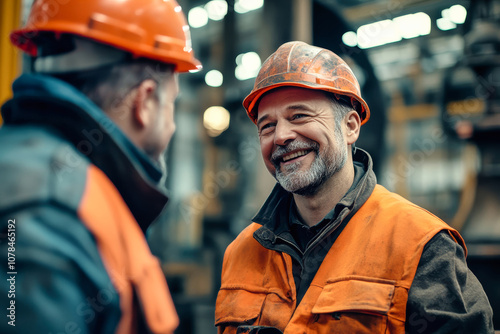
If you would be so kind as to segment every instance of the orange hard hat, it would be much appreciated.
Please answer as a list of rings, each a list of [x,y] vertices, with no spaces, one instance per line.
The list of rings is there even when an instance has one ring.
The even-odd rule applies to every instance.
[[[369,106],[362,98],[358,81],[349,67],[339,56],[329,50],[313,46],[303,42],[294,41],[283,44],[263,64],[255,81],[254,87],[250,94],[244,99],[243,104],[251,120],[256,124],[257,118],[257,112],[256,107],[257,103],[264,93],[276,88],[286,86],[293,86],[330,92],[350,99],[351,105],[359,114],[363,125],[367,122],[370,116]]]
[[[129,52],[135,57],[143,57],[175,65],[178,72],[201,69],[201,64],[194,56],[191,44],[189,28],[181,8],[175,0],[73,0],[69,1],[35,0],[25,27],[12,32],[10,37],[13,44],[32,56],[37,56],[36,36],[41,32],[53,32],[57,36],[63,33],[78,35]]]

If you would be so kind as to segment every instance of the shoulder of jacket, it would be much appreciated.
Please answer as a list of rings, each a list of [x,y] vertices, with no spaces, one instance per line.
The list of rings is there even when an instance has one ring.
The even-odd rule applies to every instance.
[[[395,193],[391,192],[383,187],[384,186],[377,185],[372,195],[372,200],[377,209],[384,217],[384,223],[386,226],[388,222],[394,222],[395,226],[400,225],[400,222],[404,222],[405,228],[411,230],[415,233],[419,231],[424,234],[430,233],[433,234],[437,231],[445,229],[453,231],[455,230],[437,216],[425,209]]]
[[[78,151],[75,147],[51,130],[35,126],[4,126],[0,132],[0,142],[10,144],[0,148],[0,193],[0,210],[5,210],[34,203],[50,202],[65,206],[71,209],[76,209],[83,195],[86,182],[86,172],[90,163],[88,159]]]
[[[245,228],[239,235],[238,238],[247,238],[252,237],[253,239],[253,233],[257,230],[262,227],[262,225],[254,222],[253,222]]]
[[[255,231],[263,226],[257,223],[256,223],[252,223],[246,227],[231,243],[227,248],[226,253],[227,254],[237,253],[241,251],[245,252],[247,250],[251,247],[260,246],[260,244],[255,240],[253,235]]]
[[[394,212],[399,213],[406,215],[409,213],[419,213],[429,218],[434,219],[441,221],[441,219],[424,208],[408,200],[400,195],[390,191],[380,185],[377,185],[373,194],[376,196],[378,201],[384,205],[391,208],[398,208],[398,210],[394,210]]]

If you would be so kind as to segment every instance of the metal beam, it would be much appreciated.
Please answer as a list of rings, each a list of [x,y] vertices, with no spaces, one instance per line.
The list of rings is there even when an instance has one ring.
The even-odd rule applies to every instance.
[[[0,77],[0,105],[12,96],[11,86],[12,82],[19,73],[19,55],[17,51],[10,42],[9,36],[11,31],[20,25],[22,0],[10,0],[8,1],[0,1],[0,73],[2,74]],[[0,115],[0,125],[2,121]]]

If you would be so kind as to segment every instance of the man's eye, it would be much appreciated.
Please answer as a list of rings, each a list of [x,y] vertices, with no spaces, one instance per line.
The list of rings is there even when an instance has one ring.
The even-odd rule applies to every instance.
[[[271,130],[274,126],[274,124],[272,123],[269,123],[262,125],[259,132],[262,133],[266,133],[271,131]]]
[[[304,114],[295,114],[294,116],[293,114],[292,120],[303,118],[308,116]]]

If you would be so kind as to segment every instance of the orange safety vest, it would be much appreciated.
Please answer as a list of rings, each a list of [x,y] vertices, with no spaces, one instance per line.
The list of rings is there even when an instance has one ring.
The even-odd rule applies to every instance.
[[[90,165],[87,174],[87,184],[81,204],[78,211],[79,216],[87,227],[95,237],[98,249],[110,278],[119,295],[122,315],[116,331],[117,334],[130,334],[137,333],[137,321],[138,305],[134,305],[134,291],[144,314],[145,320],[152,333],[165,334],[173,333],[178,324],[179,320],[162,271],[158,259],[152,255],[143,233],[116,188],[104,173],[94,165]]]
[[[254,223],[247,227],[228,248],[224,258],[221,289],[218,295],[216,306],[216,324],[219,328],[219,333],[235,333],[239,325],[269,326],[277,328],[286,334],[313,333],[404,333],[408,295],[424,246],[439,232],[445,230],[465,249],[465,244],[458,232],[427,211],[378,185],[369,198],[348,223],[328,252],[300,304],[296,306],[296,289],[292,272],[292,259],[288,254],[266,249],[253,238],[253,233],[262,226]],[[307,270],[306,262],[303,270]]]

